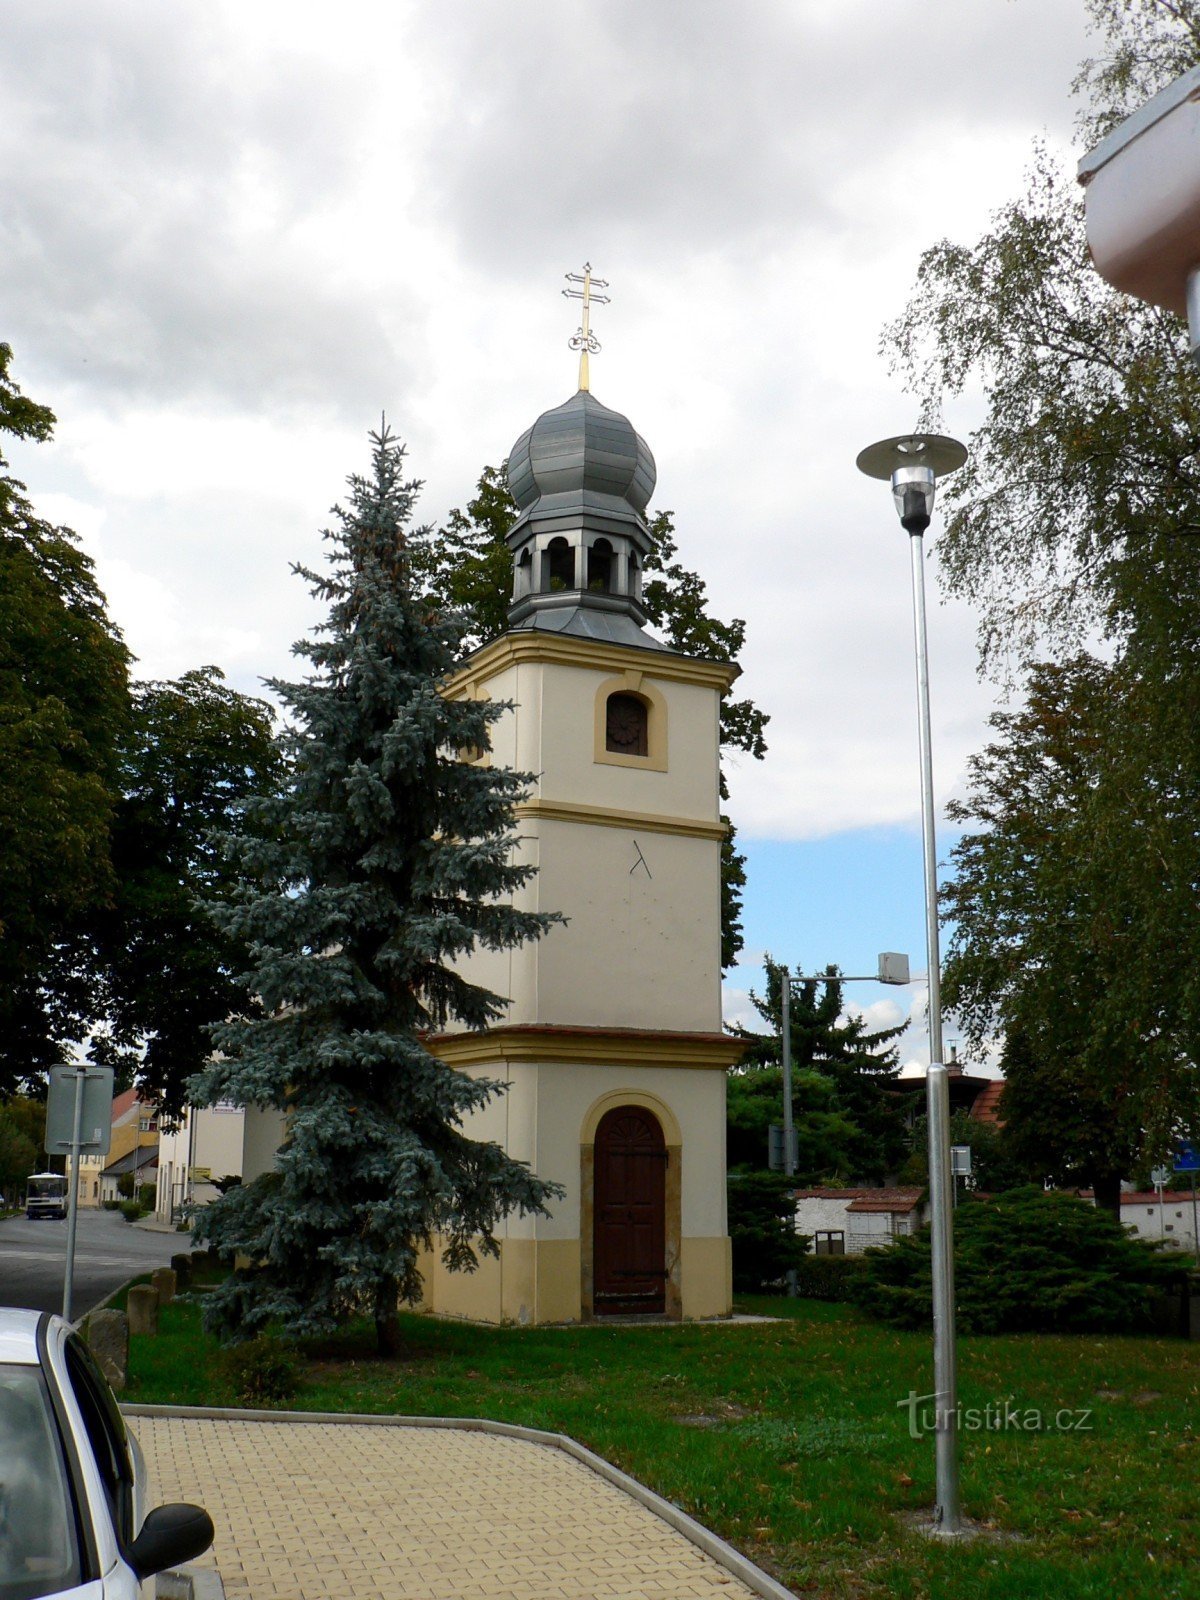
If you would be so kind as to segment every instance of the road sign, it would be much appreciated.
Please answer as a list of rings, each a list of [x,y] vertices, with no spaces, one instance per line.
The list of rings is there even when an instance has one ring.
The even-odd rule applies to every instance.
[[[82,1111],[80,1125],[80,1152],[92,1155],[105,1155],[110,1149],[113,1090],[113,1069],[109,1067],[81,1067],[58,1066],[50,1068],[45,1143],[46,1152],[53,1154],[68,1154],[72,1153],[77,1079],[83,1074]]]
[[[1179,1172],[1195,1172],[1200,1171],[1200,1144],[1187,1141],[1182,1141],[1177,1144],[1174,1162],[1174,1171]]]
[[[971,1177],[972,1173],[971,1146],[951,1146],[951,1172],[953,1176]]]
[[[909,958],[907,954],[895,952],[885,952],[878,955],[878,981],[885,984],[906,985],[910,982]]]
[[[1151,1170],[1151,1181],[1154,1186],[1159,1189],[1163,1188],[1170,1180],[1171,1176],[1171,1169],[1165,1166],[1159,1166]]]

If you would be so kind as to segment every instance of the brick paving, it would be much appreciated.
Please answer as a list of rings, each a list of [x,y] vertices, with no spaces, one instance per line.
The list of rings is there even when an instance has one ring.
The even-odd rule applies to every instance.
[[[179,1499],[199,1502],[209,1509],[217,1529],[216,1546],[198,1565],[218,1567],[229,1600],[470,1600],[502,1596],[517,1600],[746,1600],[754,1592],[643,1505],[559,1448],[476,1431],[386,1425],[137,1416],[131,1421],[147,1460],[153,1504]]]

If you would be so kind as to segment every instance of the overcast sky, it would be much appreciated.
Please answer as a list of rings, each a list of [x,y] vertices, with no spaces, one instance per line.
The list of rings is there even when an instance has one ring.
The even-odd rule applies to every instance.
[[[1036,135],[1069,156],[1072,75],[1087,49],[1082,0],[340,0],[171,0],[44,0],[4,6],[0,51],[0,337],[14,345],[16,379],[60,417],[55,443],[11,452],[40,509],[79,531],[144,677],[167,677],[213,661],[244,691],[293,668],[288,649],[317,615],[290,561],[319,561],[319,532],[382,411],[409,445],[425,520],[441,520],[538,414],[574,392],[577,307],[560,298],[563,274],[590,259],[613,299],[594,316],[593,392],[634,421],[659,463],[654,507],[674,509],[682,557],[706,578],[715,611],[747,619],[743,688],[771,715],[769,758],[733,770],[732,811],[750,855],[746,964],[730,975],[729,1010],[742,1015],[756,954],[854,968],[906,943],[922,969],[909,557],[885,487],[855,473],[860,447],[915,425],[917,411],[879,349],[882,327],[903,308],[921,251],[945,235],[969,243],[1020,183]],[[961,607],[931,613],[932,686],[938,791],[954,791],[994,701],[975,676],[974,619]],[[977,396],[949,404],[944,425],[966,439],[979,417]],[[894,998],[865,991],[876,1017],[899,1015]]]

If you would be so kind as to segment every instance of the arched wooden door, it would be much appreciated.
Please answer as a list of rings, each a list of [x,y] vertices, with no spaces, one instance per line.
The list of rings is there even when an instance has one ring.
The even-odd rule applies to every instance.
[[[593,1311],[596,1316],[664,1313],[666,1309],[666,1180],[667,1152],[662,1128],[653,1113],[639,1106],[622,1106],[606,1112],[597,1129],[594,1146],[594,1264]]]

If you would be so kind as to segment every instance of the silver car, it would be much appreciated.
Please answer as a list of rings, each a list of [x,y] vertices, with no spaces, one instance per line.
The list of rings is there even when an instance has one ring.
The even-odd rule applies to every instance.
[[[59,1596],[77,1600],[133,1600],[147,1593],[142,1580],[201,1555],[213,1541],[213,1525],[207,1513],[197,1505],[169,1505],[144,1513],[145,1470],[141,1452],[124,1423],[110,1389],[78,1335],[59,1317],[27,1310],[0,1308],[0,1600],[44,1600]]]

